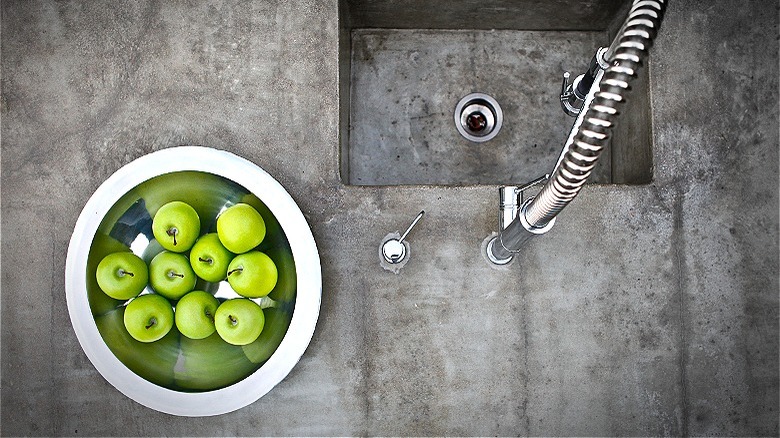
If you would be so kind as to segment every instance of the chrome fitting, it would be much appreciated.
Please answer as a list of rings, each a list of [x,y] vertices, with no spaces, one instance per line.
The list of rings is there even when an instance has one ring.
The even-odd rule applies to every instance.
[[[536,235],[541,235],[546,233],[555,225],[556,218],[551,219],[550,221],[545,224],[541,226],[533,225],[528,222],[526,216],[526,212],[529,206],[534,198],[532,197],[523,203],[518,214],[518,219],[525,230],[530,233]]]
[[[541,227],[532,225],[525,219],[525,211],[534,197],[524,198],[525,192],[532,188],[545,183],[549,178],[549,174],[521,186],[508,186],[499,188],[499,232],[485,246],[485,256],[492,263],[498,265],[507,265],[513,258],[513,254],[518,252],[524,242],[534,236],[546,233],[554,224],[554,219],[550,222]]]
[[[571,75],[568,71],[563,73],[563,80],[561,88],[560,100],[563,111],[568,115],[574,117],[580,113],[584,99],[577,96],[575,92],[584,75],[577,76],[572,83],[569,83],[569,79]]]
[[[609,66],[606,58],[607,48],[602,47],[597,50],[590,63],[587,72],[578,76],[569,84],[569,79],[571,75],[568,71],[563,73],[563,82],[561,88],[560,100],[563,111],[570,116],[575,117],[581,112],[588,93],[599,71],[606,70]]]
[[[519,186],[507,186],[499,188],[499,231],[505,229],[517,216],[519,210],[518,197],[521,192]]]

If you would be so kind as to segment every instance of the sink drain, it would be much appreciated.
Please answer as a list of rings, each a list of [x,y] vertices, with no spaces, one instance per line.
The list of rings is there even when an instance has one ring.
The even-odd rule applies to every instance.
[[[458,103],[455,110],[454,117],[456,126],[460,134],[465,138],[473,142],[485,142],[495,137],[498,133],[502,125],[503,117],[502,111],[496,100],[486,94],[480,93],[472,93],[462,98]]]

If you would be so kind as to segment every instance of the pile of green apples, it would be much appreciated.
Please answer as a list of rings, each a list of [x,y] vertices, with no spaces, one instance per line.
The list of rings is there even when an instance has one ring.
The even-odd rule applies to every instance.
[[[152,233],[164,250],[151,259],[148,267],[142,259],[131,252],[117,252],[109,254],[101,260],[96,269],[96,278],[99,286],[110,297],[128,302],[125,308],[123,321],[128,333],[137,341],[149,343],[162,339],[175,325],[181,334],[191,339],[204,339],[216,332],[227,343],[239,346],[247,345],[259,338],[265,323],[263,309],[251,299],[267,296],[274,288],[278,279],[277,267],[269,256],[254,249],[265,239],[266,227],[263,218],[251,205],[239,203],[225,209],[216,217],[216,233],[200,234],[201,222],[197,212],[191,205],[181,201],[172,201],[159,208],[152,221]],[[211,283],[226,280],[234,291],[242,297],[221,302],[207,291],[194,290],[198,277]],[[155,292],[142,294],[148,284]]]

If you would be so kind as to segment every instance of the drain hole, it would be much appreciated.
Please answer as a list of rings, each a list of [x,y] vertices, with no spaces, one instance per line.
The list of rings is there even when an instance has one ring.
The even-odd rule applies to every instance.
[[[480,137],[488,135],[492,132],[495,126],[495,114],[493,110],[482,102],[469,104],[461,112],[460,121],[461,125],[469,134]]]
[[[484,142],[489,140],[496,136],[501,128],[503,116],[501,109],[497,102],[491,97],[485,94],[479,93],[473,93],[461,99],[458,103],[454,114],[456,127],[462,136],[467,139],[474,142]]]
[[[470,131],[476,132],[480,132],[487,127],[487,119],[485,115],[481,113],[476,112],[467,115],[467,126]]]

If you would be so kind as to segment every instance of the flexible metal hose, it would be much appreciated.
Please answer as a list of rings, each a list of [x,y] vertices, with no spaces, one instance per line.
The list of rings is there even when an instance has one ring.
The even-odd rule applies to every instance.
[[[604,73],[599,85],[599,90],[595,95],[583,118],[580,126],[551,177],[537,196],[530,201],[525,211],[525,220],[533,227],[542,228],[575,198],[590,175],[599,157],[611,134],[631,84],[637,75],[637,71],[646,56],[659,27],[665,8],[665,0],[635,0],[622,28],[605,54],[605,58],[610,66]]]

